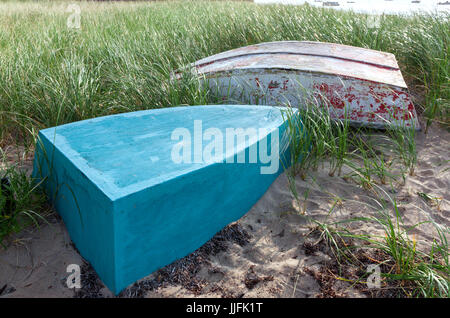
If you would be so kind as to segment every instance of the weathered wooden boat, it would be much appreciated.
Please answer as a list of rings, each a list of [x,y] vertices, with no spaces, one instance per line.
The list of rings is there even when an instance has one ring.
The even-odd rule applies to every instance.
[[[393,54],[362,48],[328,43],[301,41],[285,41],[256,44],[228,51],[207,57],[192,64],[190,68],[210,87],[212,92],[223,99],[251,104],[303,106],[312,101],[328,108],[332,117],[349,120],[351,124],[382,128],[388,125],[419,128],[416,112],[400,70]]]
[[[279,162],[288,149],[282,142],[287,126],[283,108],[273,107],[224,105],[226,106],[203,106],[177,107],[128,113],[97,118],[41,130],[36,147],[33,176],[41,181],[51,201],[64,221],[72,240],[84,258],[88,260],[106,285],[116,294],[138,279],[196,250],[227,224],[238,219],[251,208],[283,169]]]

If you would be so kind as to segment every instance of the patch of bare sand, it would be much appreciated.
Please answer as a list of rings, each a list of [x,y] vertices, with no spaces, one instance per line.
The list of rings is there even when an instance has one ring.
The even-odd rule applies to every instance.
[[[3,290],[0,297],[73,297],[74,291],[65,287],[66,278],[69,274],[65,271],[69,264],[82,264],[82,258],[73,247],[69,236],[62,221],[58,217],[54,217],[48,220],[49,224],[42,224],[39,228],[23,230],[21,234],[12,236],[7,245],[7,249],[0,248],[0,290]]]
[[[326,266],[333,262],[328,251],[315,243],[316,237],[312,234],[313,226],[306,218],[298,213],[298,208],[287,186],[287,179],[284,173],[274,182],[266,193],[238,223],[240,230],[250,234],[248,244],[239,244],[231,239],[227,242],[223,242],[226,246],[215,252],[197,252],[143,279],[123,292],[121,297],[366,297],[367,295],[347,282],[333,279],[340,274]],[[70,297],[75,294],[64,286],[67,263],[82,263],[81,258],[72,247],[62,222],[43,226],[40,230],[19,235],[25,239],[19,244],[13,244],[5,251],[0,251],[0,289],[5,283],[16,290],[4,296],[13,297],[29,296],[36,297],[49,296]],[[397,184],[394,191],[386,186],[382,186],[390,196],[396,197],[405,226],[432,221],[448,229],[450,222],[450,172],[449,165],[450,133],[441,127],[433,125],[426,136],[421,131],[417,137],[418,162],[414,176],[409,176],[404,184]],[[332,223],[354,217],[379,217],[378,210],[375,206],[371,193],[352,182],[338,176],[330,177],[326,168],[309,174],[306,180],[295,179],[300,196],[307,193],[306,212],[308,216],[325,223]],[[435,224],[423,223],[410,233],[417,242],[419,248],[428,249],[436,235]],[[381,228],[376,222],[352,222],[347,225],[352,232],[383,236]],[[81,296],[101,297],[111,295],[104,291],[100,282],[94,283],[96,292],[91,295],[87,289]],[[417,193],[425,193],[436,198],[437,202],[429,202]]]

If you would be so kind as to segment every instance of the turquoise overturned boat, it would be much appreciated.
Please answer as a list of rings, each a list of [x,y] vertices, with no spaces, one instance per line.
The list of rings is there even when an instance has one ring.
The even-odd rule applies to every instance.
[[[63,219],[73,242],[84,258],[90,262],[104,283],[116,294],[130,284],[160,268],[196,250],[226,225],[240,218],[251,208],[283,170],[288,151],[286,143],[287,118],[284,108],[265,106],[212,105],[167,108],[114,115],[87,120],[41,130],[36,147],[33,176],[40,180],[54,206]]]

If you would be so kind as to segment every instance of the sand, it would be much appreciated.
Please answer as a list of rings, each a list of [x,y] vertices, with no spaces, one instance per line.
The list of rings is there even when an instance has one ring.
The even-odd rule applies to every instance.
[[[371,192],[340,176],[330,177],[326,168],[309,173],[306,179],[296,178],[296,185],[301,196],[308,192],[306,205],[301,202],[299,207],[288,190],[286,174],[281,174],[264,195],[247,214],[198,252],[141,280],[123,292],[120,297],[334,297],[369,297],[369,293],[362,288],[352,287],[350,283],[336,279],[340,270],[324,241],[320,241],[312,223],[299,212],[305,211],[307,216],[329,224],[353,217],[364,217],[379,216],[377,209],[368,207],[363,203],[373,203]],[[56,215],[38,228],[31,228],[11,237],[6,250],[0,250],[0,297],[113,297],[98,279],[94,271],[87,266],[72,245],[63,223]],[[394,191],[389,187],[383,186],[389,195],[397,198],[401,215],[406,227],[425,221],[431,221],[448,229],[450,222],[450,171],[449,167],[450,133],[444,128],[434,124],[429,130],[428,134],[418,133],[417,140],[418,163],[413,176],[408,176],[405,183],[395,184]],[[85,272],[82,280],[90,285],[77,292],[65,286],[67,274],[66,268],[68,264],[80,264]],[[416,240],[419,249],[428,250],[436,233],[434,224],[425,223],[409,233]],[[383,235],[380,226],[373,222],[355,222],[347,225],[353,232]],[[428,202],[417,193],[426,193],[437,198],[436,202]]]

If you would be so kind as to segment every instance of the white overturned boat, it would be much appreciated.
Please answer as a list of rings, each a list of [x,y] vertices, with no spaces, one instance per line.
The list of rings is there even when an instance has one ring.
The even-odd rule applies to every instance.
[[[300,41],[284,41],[257,44],[228,51],[207,57],[192,64],[191,68],[204,80],[214,93],[225,100],[251,104],[304,106],[309,99],[320,105],[327,106],[332,117],[342,119],[346,118],[353,124],[379,128],[385,128],[386,124],[419,129],[416,111],[408,93],[407,87],[395,58],[393,54],[362,48],[329,43]]]

